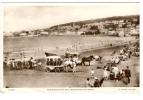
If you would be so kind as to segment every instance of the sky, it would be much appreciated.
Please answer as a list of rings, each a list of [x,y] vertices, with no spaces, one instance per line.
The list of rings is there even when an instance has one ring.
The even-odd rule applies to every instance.
[[[3,19],[4,17],[3,24],[3,28],[4,32],[11,32],[25,30],[31,30],[36,29],[47,28],[54,25],[68,23],[68,22],[72,22],[86,20],[93,19],[110,17],[115,16],[119,16],[134,15],[139,14],[139,4],[137,3],[127,3],[121,4],[123,3],[117,4],[118,3],[113,4],[107,3],[108,4],[103,4],[97,5],[99,4],[93,5],[78,5],[66,6],[62,5],[58,6],[54,5],[47,6],[4,6],[4,14]]]

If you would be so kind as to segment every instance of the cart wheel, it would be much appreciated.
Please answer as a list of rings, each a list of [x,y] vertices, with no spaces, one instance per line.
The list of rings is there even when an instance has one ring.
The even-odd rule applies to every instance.
[[[64,71],[64,67],[62,67],[60,71]]]
[[[55,68],[55,72],[60,72],[60,69],[59,68]]]
[[[46,71],[49,72],[50,72],[50,70],[47,66]]]

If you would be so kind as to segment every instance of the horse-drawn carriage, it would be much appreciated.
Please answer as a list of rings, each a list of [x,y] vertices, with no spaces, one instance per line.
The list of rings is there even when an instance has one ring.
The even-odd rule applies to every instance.
[[[63,61],[63,59],[59,56],[50,56],[46,57],[46,66],[47,64],[46,68],[48,71],[52,71],[59,72],[64,70]]]
[[[69,72],[69,71],[74,69],[72,68],[77,65],[76,64],[74,60],[73,62],[70,58],[63,58],[59,56],[55,55],[57,56],[50,56],[46,57],[46,67],[47,71],[51,71],[58,72],[64,71]]]

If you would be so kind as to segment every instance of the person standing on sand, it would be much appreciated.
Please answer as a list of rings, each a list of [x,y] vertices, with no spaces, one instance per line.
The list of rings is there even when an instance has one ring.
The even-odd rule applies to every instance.
[[[103,76],[100,80],[100,87],[102,87],[102,85],[105,79]]]
[[[37,67],[37,63],[36,60],[33,60],[33,67],[36,68]]]
[[[26,65],[26,58],[25,56],[22,60],[22,65],[24,70],[27,66]]]
[[[8,66],[8,62],[6,56],[3,62],[3,67],[4,69],[8,67],[7,64]]]
[[[117,80],[117,75],[119,72],[119,70],[117,66],[115,66],[113,67],[114,79]]]
[[[94,77],[94,72],[95,72],[93,68],[90,70],[91,77]]]
[[[130,82],[131,72],[128,66],[126,66],[125,73],[125,77],[127,78],[127,82],[129,85]]]
[[[31,57],[29,61],[29,67],[30,65],[29,69],[32,69],[33,68],[33,64],[32,60],[33,62],[33,57]]]
[[[15,59],[12,59],[11,64],[11,68],[12,70],[17,68],[16,67]]]
[[[104,68],[103,74],[103,78],[108,79],[109,75],[107,69],[108,68]]]
[[[73,72],[76,72],[76,65],[75,61],[72,60],[73,70]]]
[[[97,77],[93,78],[95,79],[93,86],[96,87],[100,87],[100,82]]]
[[[132,54],[131,49],[129,49],[128,52],[128,58],[130,59]]]
[[[90,84],[90,80],[91,79],[87,78],[86,83],[86,87],[92,87],[91,82]]]

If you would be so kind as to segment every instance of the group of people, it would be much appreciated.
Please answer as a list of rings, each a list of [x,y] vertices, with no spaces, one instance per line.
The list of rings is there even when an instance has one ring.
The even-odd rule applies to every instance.
[[[131,42],[129,45],[125,46],[124,47],[121,51],[120,49],[120,58],[121,56],[123,60],[129,58],[129,59],[133,56],[139,56],[139,50],[140,52],[139,45],[139,41],[136,42],[131,44]]]
[[[132,55],[134,56],[138,56],[136,57],[140,56],[140,55],[139,51],[140,53],[139,41],[137,42],[133,45],[133,50]]]
[[[93,78],[94,77],[94,82],[89,81],[92,79],[88,78],[87,78],[86,82],[86,86],[89,87],[101,87],[103,82],[106,80],[115,80],[115,82],[122,81],[125,85],[126,83],[126,85],[130,83],[131,71],[129,67],[130,66],[126,66],[126,68],[119,68],[118,63],[119,65],[120,61],[123,61],[131,58],[132,54],[132,51],[130,47],[128,46],[124,46],[123,49],[121,49],[118,56],[117,57],[113,57],[111,60],[111,64],[109,65],[105,65],[103,69],[103,75],[101,79],[97,79],[99,78],[95,77],[94,76],[95,70],[92,68],[90,71],[91,78]],[[115,50],[114,53],[116,52]],[[123,57],[125,56],[126,58]]]
[[[90,71],[91,74],[91,77],[88,77],[86,80],[86,87],[102,87],[102,83],[103,85],[104,81],[109,80],[115,80],[115,82],[121,81],[125,84],[128,85],[130,82],[131,72],[128,65],[127,67],[126,65],[126,69],[123,69],[119,71],[118,67],[113,67],[112,71],[108,72],[110,71],[107,71],[107,68],[104,68],[103,71],[103,76],[99,79],[98,77],[94,77],[94,73],[95,73],[94,69],[91,69],[91,73]]]
[[[129,84],[130,82],[131,72],[128,65],[127,67],[126,65],[126,68],[121,70],[118,69],[118,67],[113,67],[113,70],[111,71],[109,76],[111,80],[114,80],[119,81],[120,80],[124,82],[122,83]]]
[[[99,79],[96,77],[95,76],[92,82],[90,80],[92,79],[88,78],[87,77],[86,83],[86,87],[101,87],[104,80],[104,78],[100,79]]]
[[[124,48],[120,50],[119,54],[118,54],[114,57],[115,56],[112,57],[111,62],[115,64],[118,64],[122,61],[124,61],[131,58],[132,53],[131,48],[127,47],[129,46],[124,46]],[[116,53],[116,51],[113,51],[112,55]]]
[[[95,77],[95,70],[92,68],[90,71],[90,78],[89,76],[86,80],[86,87],[101,87],[103,83],[103,81],[107,78],[103,75],[104,76],[100,79],[97,77]]]
[[[48,66],[60,66],[62,64],[62,60],[60,59],[52,60],[54,59],[47,59],[47,61],[46,61]]]
[[[125,79],[123,80],[127,79],[126,82],[126,83],[130,83],[130,78],[129,78],[131,75],[131,71],[130,71],[128,66],[126,66],[126,69],[123,69],[119,68],[122,70],[119,70],[118,65],[121,61],[124,61],[131,58],[132,54],[132,51],[130,47],[131,47],[131,45],[127,45],[122,48],[124,49],[121,49],[118,56],[114,58],[112,58],[111,63],[113,63],[109,66],[104,66],[104,72],[103,70],[104,74],[103,77],[107,78],[107,77],[112,80],[118,80]],[[116,52],[115,50],[114,53]],[[109,70],[109,74],[108,72]]]
[[[6,56],[5,59],[3,63],[5,69],[6,68],[7,68],[11,70],[15,70],[28,69],[33,69],[37,66],[42,64],[40,62],[36,63],[38,62],[32,58],[34,57],[31,57],[31,58],[27,60],[26,58],[20,59],[12,59],[8,60]]]
[[[22,59],[8,59],[6,56],[3,63],[4,69],[15,70],[30,69],[34,69],[38,70],[36,69],[40,70],[38,69],[42,66],[42,62],[40,60],[36,59],[35,59],[32,57],[31,57],[28,59],[25,58],[25,57]],[[73,59],[67,58],[63,60],[59,59],[55,60],[51,59],[48,60],[47,58],[45,61],[45,69],[47,65],[48,66],[62,66],[63,63],[63,66],[67,72],[69,69],[69,67],[72,68],[73,73],[74,72],[76,72],[76,61]]]
[[[128,46],[124,46],[123,49],[121,49],[118,56],[111,60],[111,64],[112,63],[109,70],[109,66],[107,67],[108,66],[104,66],[103,77],[107,79],[114,80],[118,81],[121,80],[126,84],[130,83],[131,72],[128,65],[127,67],[126,65],[126,69],[124,69],[120,68],[120,71],[118,67],[119,67],[118,64],[122,61],[124,61],[131,58],[132,52],[129,44]]]

